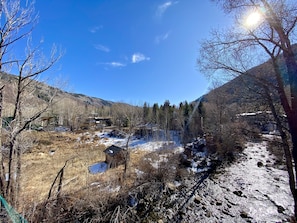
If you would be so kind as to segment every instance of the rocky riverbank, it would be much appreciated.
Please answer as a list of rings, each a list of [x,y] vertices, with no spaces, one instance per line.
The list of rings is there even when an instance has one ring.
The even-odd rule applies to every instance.
[[[135,208],[135,213],[141,214],[145,209],[147,213],[147,222],[228,222],[290,222],[290,219],[293,214],[293,200],[289,191],[287,172],[281,168],[276,168],[274,164],[276,160],[266,149],[266,142],[260,143],[248,143],[243,153],[236,162],[227,167],[221,167],[213,174],[206,172],[197,173],[195,177],[186,179],[180,182],[168,183],[161,193],[161,185],[155,185],[155,188],[150,188],[151,193],[145,195],[139,196],[139,202]],[[160,193],[156,193],[158,189]]]

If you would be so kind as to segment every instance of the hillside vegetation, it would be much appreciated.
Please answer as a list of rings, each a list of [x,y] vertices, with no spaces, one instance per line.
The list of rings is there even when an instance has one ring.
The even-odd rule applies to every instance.
[[[60,89],[50,86],[45,83],[37,81],[33,81],[30,87],[31,89],[31,93],[28,93],[24,102],[29,109],[38,109],[37,105],[41,105],[46,104],[53,95],[55,96],[54,102],[50,112],[55,113],[66,113],[68,109],[75,110],[92,111],[104,107],[111,107],[114,102],[108,101],[98,98],[88,96],[81,94],[73,93],[69,93]],[[3,116],[8,117],[11,115],[11,109],[15,101],[15,95],[17,84],[17,78],[13,75],[7,74],[2,72],[0,75],[0,82],[1,86],[5,85],[4,96]]]

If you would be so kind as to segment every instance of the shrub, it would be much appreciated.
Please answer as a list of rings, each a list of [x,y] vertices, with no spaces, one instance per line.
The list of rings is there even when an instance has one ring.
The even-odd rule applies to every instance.
[[[174,181],[177,175],[177,171],[179,164],[179,156],[178,154],[174,154],[164,151],[160,152],[154,152],[147,155],[143,158],[141,167],[140,168],[141,171],[144,172],[144,177],[145,181],[152,181],[165,183],[166,182]]]
[[[271,141],[269,141],[267,145],[267,149],[274,157],[274,164],[277,166],[283,166],[283,168],[286,168],[285,163],[286,165],[284,152],[283,147],[283,145],[281,141],[277,140],[277,138],[276,138]]]
[[[222,128],[221,134],[216,134],[211,137],[206,137],[207,143],[207,148],[210,153],[214,153],[222,160],[230,161],[231,162],[235,160],[236,154],[237,154],[243,150],[243,144],[245,140],[245,136],[242,134],[241,127],[240,129],[238,123],[230,123],[225,125],[224,124],[223,130]]]

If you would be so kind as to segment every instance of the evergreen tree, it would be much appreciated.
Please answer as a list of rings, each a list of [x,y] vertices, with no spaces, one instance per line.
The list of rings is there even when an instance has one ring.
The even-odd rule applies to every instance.
[[[150,122],[151,122],[150,112],[150,108],[148,104],[145,102],[143,106],[143,123],[146,124]]]
[[[156,103],[153,105],[152,112],[152,121],[154,124],[158,124],[159,122],[158,123],[159,117],[159,107],[158,103]]]

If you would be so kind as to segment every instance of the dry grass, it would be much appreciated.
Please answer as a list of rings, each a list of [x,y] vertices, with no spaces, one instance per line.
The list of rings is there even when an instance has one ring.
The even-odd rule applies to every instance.
[[[44,132],[31,132],[31,135],[25,135],[32,138],[34,145],[30,150],[23,154],[22,159],[21,189],[17,210],[22,213],[29,222],[109,222],[113,219],[118,219],[113,214],[122,214],[123,219],[137,219],[127,206],[127,198],[130,191],[158,194],[157,188],[168,181],[172,181],[177,177],[178,155],[172,155],[172,150],[167,151],[166,149],[154,152],[137,149],[130,150],[130,160],[127,174],[124,180],[124,165],[109,170],[103,173],[94,174],[90,174],[88,168],[91,165],[105,160],[105,147],[95,133],[66,133]],[[61,193],[57,197],[58,180],[53,188],[51,199],[47,199],[49,191],[54,180],[67,160],[67,164],[64,170]],[[158,162],[158,168],[151,165]],[[128,212],[133,216],[126,216]],[[144,173],[138,175],[140,171]],[[118,187],[119,191],[115,190]]]
[[[50,187],[54,180],[57,174],[64,165],[67,160],[68,160],[64,173],[63,186],[63,191],[75,191],[88,185],[90,181],[95,180],[96,176],[90,175],[87,168],[94,163],[106,160],[103,151],[105,147],[101,145],[97,145],[96,140],[91,141],[81,140],[77,140],[82,137],[80,135],[67,133],[59,133],[39,132],[34,134],[34,137],[36,141],[36,146],[22,156],[22,162],[23,166],[22,171],[22,194],[27,203],[38,202],[45,199],[47,197]]]
[[[98,142],[99,138],[94,136],[94,134],[80,133],[79,134],[71,133],[34,132],[32,136],[35,142],[35,146],[29,151],[23,154],[22,159],[22,169],[21,196],[19,200],[21,205],[20,209],[31,207],[35,204],[44,201],[47,197],[51,186],[55,178],[68,159],[67,165],[64,170],[63,183],[62,190],[63,194],[71,194],[76,197],[88,195],[93,190],[98,190],[98,186],[113,185],[117,185],[122,182],[123,166],[113,169],[111,169],[104,173],[98,174],[89,174],[88,167],[93,164],[105,160],[105,155],[103,152],[106,147]],[[129,178],[125,180],[125,185],[132,185],[136,177],[134,169],[138,167],[142,159],[146,152],[139,150],[133,150],[131,153],[131,164],[129,170]],[[57,187],[54,187],[52,195],[55,195]]]

